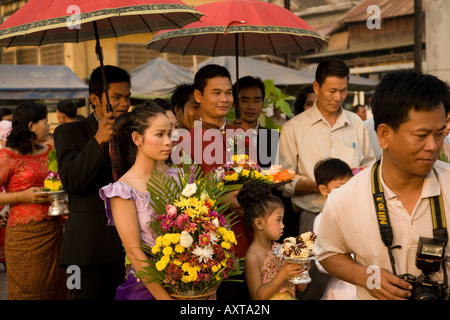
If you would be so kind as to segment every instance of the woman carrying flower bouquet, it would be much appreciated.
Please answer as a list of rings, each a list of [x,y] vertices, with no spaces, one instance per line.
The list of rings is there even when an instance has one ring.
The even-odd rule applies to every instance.
[[[132,166],[119,180],[100,189],[100,197],[105,201],[106,211],[110,225],[116,226],[126,252],[128,267],[125,283],[118,287],[116,294],[116,300],[140,300],[171,299],[170,295],[160,284],[153,282],[144,283],[134,275],[148,264],[149,258],[142,248],[142,243],[151,246],[155,245],[156,236],[149,226],[149,222],[154,219],[156,213],[150,205],[150,195],[147,190],[147,183],[157,167],[157,162],[166,160],[170,156],[171,146],[171,124],[164,109],[153,103],[149,103],[145,105],[135,107],[131,112],[122,115],[115,121],[115,129],[117,136],[129,145],[131,150],[128,152]]]
[[[306,288],[306,284],[294,285],[287,280],[292,277],[297,277],[301,275],[307,266],[299,264],[284,262],[274,255],[273,250],[275,244],[273,242],[279,240],[283,233],[284,225],[283,226],[284,206],[282,200],[272,195],[268,183],[257,181],[253,181],[245,184],[238,194],[238,200],[240,204],[244,209],[244,217],[246,225],[253,230],[254,234],[253,240],[245,256],[245,270],[246,280],[250,295],[253,300],[295,300],[295,294],[296,290],[302,291]]]

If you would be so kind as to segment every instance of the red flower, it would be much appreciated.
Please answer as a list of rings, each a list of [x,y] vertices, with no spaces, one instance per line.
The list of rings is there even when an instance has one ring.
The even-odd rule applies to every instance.
[[[209,244],[211,239],[210,235],[206,233],[203,233],[199,238],[199,242],[200,246],[205,246]]]

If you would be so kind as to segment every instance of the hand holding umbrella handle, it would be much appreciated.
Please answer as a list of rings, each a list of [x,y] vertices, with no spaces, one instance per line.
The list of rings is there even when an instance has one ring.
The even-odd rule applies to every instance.
[[[111,106],[109,94],[108,89],[108,85],[106,79],[105,71],[104,69],[103,56],[102,49],[100,45],[98,30],[96,21],[93,22],[96,41],[96,53],[97,53],[100,64],[101,69],[104,88],[106,100],[106,111],[107,113],[112,112],[112,106]]]

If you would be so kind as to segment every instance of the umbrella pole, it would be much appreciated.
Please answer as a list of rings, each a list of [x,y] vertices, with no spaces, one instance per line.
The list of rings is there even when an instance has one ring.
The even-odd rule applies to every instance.
[[[236,82],[235,89],[236,87],[236,92],[235,96],[237,97],[237,101],[235,101],[235,111],[236,119],[240,119],[240,113],[239,102],[240,98],[239,89],[239,50],[238,46],[239,34],[237,33],[235,33],[235,47],[236,53],[235,51],[236,67]]]
[[[96,21],[93,22],[96,41],[96,53],[98,54],[98,58],[100,62],[100,65],[102,76],[104,88],[106,100],[106,111],[107,113],[112,112],[112,107],[110,101],[109,93],[108,90],[108,86],[107,82],[104,68],[103,59],[102,49],[100,45],[99,36]]]

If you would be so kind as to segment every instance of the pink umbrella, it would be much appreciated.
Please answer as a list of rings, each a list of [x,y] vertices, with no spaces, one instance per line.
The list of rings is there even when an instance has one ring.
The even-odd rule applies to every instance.
[[[327,44],[326,40],[304,21],[287,9],[274,4],[260,1],[244,0],[224,0],[201,5],[194,8],[206,15],[200,19],[200,21],[189,24],[181,29],[161,31],[148,42],[147,48],[159,52],[165,52],[183,55],[228,56],[236,56],[236,80],[239,80],[238,56],[247,56],[264,54],[277,55],[293,52],[302,52],[317,48],[321,48]],[[239,109],[238,102],[236,102],[236,117],[239,118]]]
[[[169,28],[179,28],[200,18],[203,14],[178,0],[47,0],[30,0],[0,26],[0,46],[6,47],[19,46],[39,46],[47,44],[72,42],[76,43],[95,39],[97,43],[96,50],[103,71],[103,59],[99,39],[115,37],[138,33],[155,32]],[[107,106],[110,107],[109,97],[105,77],[103,77],[107,102]]]

